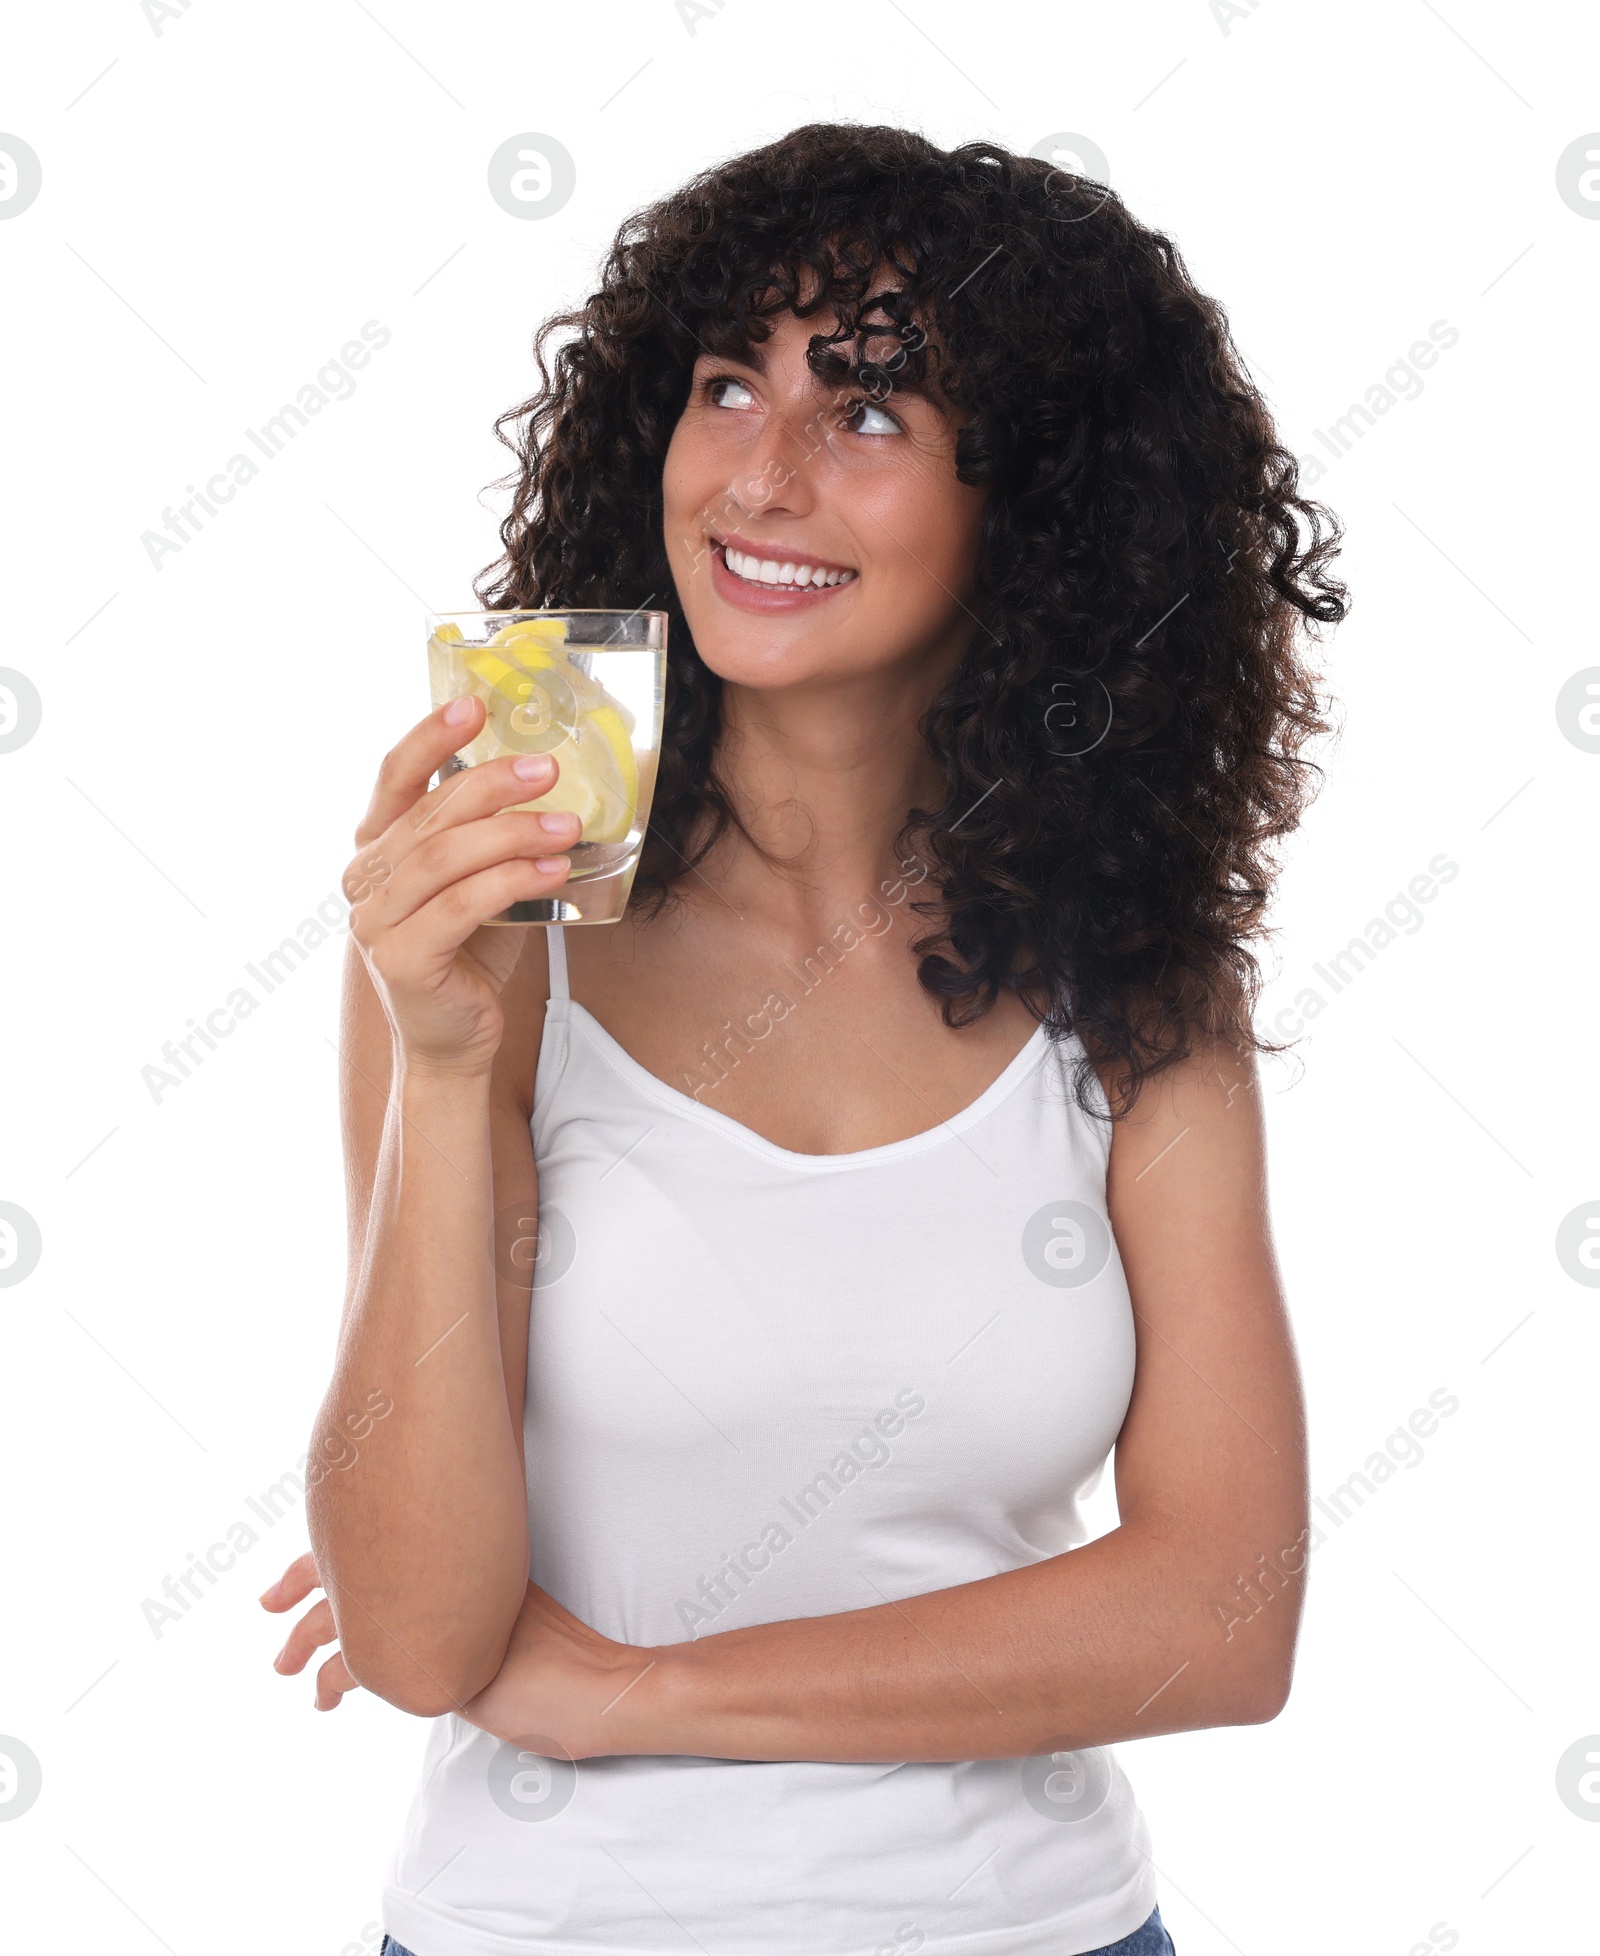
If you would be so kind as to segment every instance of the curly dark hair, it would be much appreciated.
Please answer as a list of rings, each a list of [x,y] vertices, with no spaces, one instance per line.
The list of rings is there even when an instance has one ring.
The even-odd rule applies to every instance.
[[[519,463],[500,556],[474,584],[485,607],[652,606],[670,614],[668,692],[658,790],[633,897],[643,915],[659,908],[738,817],[715,768],[722,682],[701,662],[677,598],[663,535],[663,462],[700,353],[735,354],[768,337],[770,315],[836,310],[841,330],[809,341],[809,365],[878,399],[888,384],[868,352],[874,338],[901,342],[890,369],[966,414],[954,452],[960,481],[985,486],[971,650],[920,726],[944,779],[941,806],[909,809],[897,848],[930,869],[917,971],[951,1026],[974,1023],[1009,986],[1056,1035],[1079,1034],[1078,1098],[1091,1110],[1090,1063],[1110,1065],[1113,1114],[1127,1111],[1144,1080],[1218,1036],[1248,1050],[1278,1051],[1251,1027],[1277,842],[1296,827],[1320,770],[1299,750],[1330,727],[1301,643],[1346,614],[1346,590],[1328,570],[1342,531],[1332,512],[1299,496],[1298,473],[1212,299],[1197,290],[1171,240],[1139,223],[1106,186],[982,140],[945,150],[906,129],[820,122],[709,169],[620,226],[593,295],[536,330],[540,390],[494,424]],[[544,343],[561,332],[552,375]]]

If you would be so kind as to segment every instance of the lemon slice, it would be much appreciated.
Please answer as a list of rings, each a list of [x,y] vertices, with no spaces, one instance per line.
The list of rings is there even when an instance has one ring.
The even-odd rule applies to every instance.
[[[607,832],[615,820],[615,809],[605,794],[604,786],[580,760],[576,744],[570,739],[552,750],[561,770],[555,786],[547,794],[532,801],[516,805],[518,809],[540,812],[568,812],[577,816],[580,823],[580,840],[590,842],[612,839]]]
[[[514,618],[511,622],[499,628],[489,642],[499,644],[514,638],[534,636],[556,644],[564,643],[570,632],[567,617],[558,613],[546,613]]]
[[[593,727],[598,730],[609,746],[617,767],[625,807],[622,833],[607,840],[624,840],[631,827],[638,800],[639,776],[631,736],[631,718],[618,703],[608,700],[607,704],[593,710],[586,716]]]
[[[462,661],[473,691],[485,700],[489,716],[480,739],[489,751],[550,752],[559,766],[558,782],[546,795],[515,806],[538,812],[570,812],[579,818],[583,843],[618,843],[627,840],[636,816],[640,782],[632,741],[634,715],[569,657],[568,622],[564,617],[520,619],[498,630],[487,644],[441,654]]]
[[[462,635],[458,627],[447,626],[441,628],[430,637],[428,644],[428,659],[432,704],[436,708],[471,690],[471,681],[460,660]]]
[[[466,680],[458,665],[459,650],[463,643],[463,634],[459,626],[449,621],[439,625],[429,639],[428,651],[430,671],[435,681],[435,706],[466,688]]]
[[[487,648],[475,648],[461,656],[466,668],[482,680],[488,688],[515,702],[524,697],[529,681],[523,668]]]
[[[521,620],[501,628],[489,641],[489,645],[500,650],[503,656],[530,669],[548,668],[555,663],[557,651],[565,644],[568,632],[567,620],[558,617],[546,620],[536,619]]]
[[[544,671],[510,663],[488,648],[479,648],[467,655],[464,664],[483,683],[488,715],[485,732],[492,730],[501,747],[513,753],[549,753],[571,738],[578,723],[578,706],[571,688],[553,659],[547,660]],[[525,648],[507,647],[515,653]]]
[[[567,811],[579,816],[582,842],[593,844],[618,843],[628,839],[637,806],[637,773],[630,744],[626,746],[628,768],[622,766],[614,735],[596,724],[596,715],[584,714],[572,736],[550,750],[560,770],[556,785],[544,796],[523,806],[539,811]]]

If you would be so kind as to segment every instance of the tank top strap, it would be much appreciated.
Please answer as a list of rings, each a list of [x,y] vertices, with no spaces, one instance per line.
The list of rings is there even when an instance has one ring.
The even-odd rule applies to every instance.
[[[569,998],[567,958],[563,927],[558,923],[546,927],[546,938],[548,949],[550,986],[549,995],[550,999],[565,999]]]

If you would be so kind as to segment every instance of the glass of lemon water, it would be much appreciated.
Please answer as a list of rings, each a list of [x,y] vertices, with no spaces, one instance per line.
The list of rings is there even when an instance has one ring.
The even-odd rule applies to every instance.
[[[575,813],[582,823],[579,840],[558,852],[571,856],[570,878],[562,895],[518,901],[487,922],[498,924],[604,923],[620,919],[627,903],[649,817],[660,751],[668,618],[665,612],[578,609],[459,612],[427,615],[431,697],[435,708],[467,693],[485,702],[487,719],[477,736],[448,762],[438,778],[506,754],[551,754],[559,768],[556,784],[546,793],[514,808]]]

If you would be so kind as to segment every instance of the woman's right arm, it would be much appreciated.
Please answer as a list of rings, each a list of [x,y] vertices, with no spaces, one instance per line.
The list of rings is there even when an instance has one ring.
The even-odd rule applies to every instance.
[[[459,1707],[497,1674],[526,1592],[529,1547],[519,1416],[528,1293],[516,1274],[497,1276],[493,1239],[497,1213],[534,1214],[537,1194],[526,1109],[543,1000],[543,951],[524,957],[531,932],[479,927],[512,901],[560,889],[572,827],[511,806],[547,789],[554,770],[523,779],[505,758],[454,775],[430,792],[431,774],[472,737],[477,701],[461,725],[432,713],[387,756],[344,884],[352,905],[341,1045],[351,1264],[334,1374],[312,1437],[312,1468],[306,1507],[318,1574],[330,1600],[345,1663],[356,1681],[403,1709],[426,1717]]]

